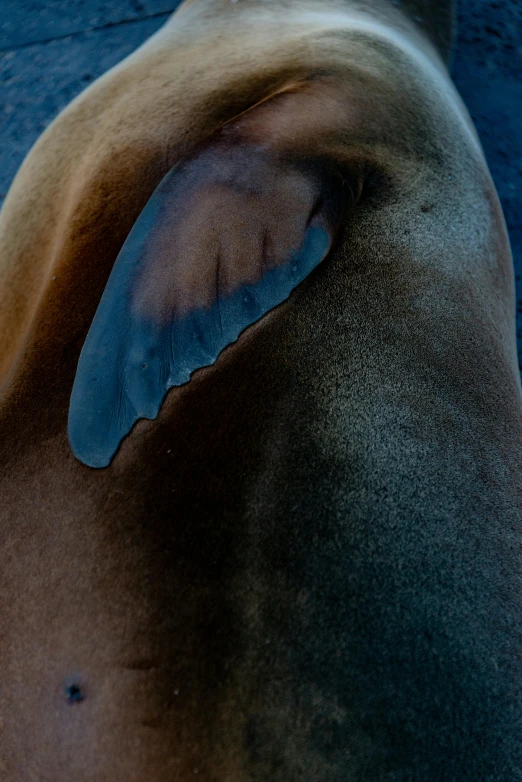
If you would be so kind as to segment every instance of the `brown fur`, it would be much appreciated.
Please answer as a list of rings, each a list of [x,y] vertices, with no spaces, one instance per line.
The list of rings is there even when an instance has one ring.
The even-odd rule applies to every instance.
[[[389,3],[334,0],[240,1],[191,0],[148,43],[82,94],[43,135],[20,170],[0,215],[0,353],[3,393],[0,405],[0,557],[1,779],[17,782],[36,780],[275,782],[478,780],[512,781],[522,778],[521,563],[521,394],[515,350],[513,275],[504,221],[480,147],[439,55],[412,20]],[[140,211],[164,174],[218,128],[291,85],[319,78],[342,85],[345,113],[334,133],[323,134],[329,90],[310,103],[309,155],[322,150],[366,169],[365,187],[332,254],[291,296],[188,384],[170,393],[157,422],[139,422],[108,470],[91,470],[74,459],[67,442],[67,410],[80,349],[114,260]],[[272,128],[284,144],[291,143],[294,126],[275,111]],[[431,4],[427,8],[428,29],[442,50],[442,33]],[[84,700],[66,698],[74,684]]]

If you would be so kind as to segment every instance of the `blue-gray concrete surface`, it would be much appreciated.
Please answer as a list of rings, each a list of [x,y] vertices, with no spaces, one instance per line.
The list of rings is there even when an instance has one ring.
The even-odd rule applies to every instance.
[[[88,84],[126,56],[161,26],[178,3],[173,0],[17,0],[0,0],[0,205],[22,160],[43,130],[62,108]],[[452,74],[477,126],[505,213],[514,255],[518,297],[518,331],[519,355],[522,359],[522,0],[461,0],[459,5],[458,36]]]

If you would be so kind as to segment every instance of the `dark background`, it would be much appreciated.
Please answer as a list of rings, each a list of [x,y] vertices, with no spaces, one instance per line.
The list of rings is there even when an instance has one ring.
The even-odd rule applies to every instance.
[[[63,107],[88,84],[131,52],[162,25],[179,2],[169,0],[0,0],[0,205],[21,162],[42,131]],[[477,126],[504,209],[514,255],[518,297],[517,305],[519,361],[522,354],[522,0],[461,0],[459,4],[457,43],[453,67],[453,76]]]

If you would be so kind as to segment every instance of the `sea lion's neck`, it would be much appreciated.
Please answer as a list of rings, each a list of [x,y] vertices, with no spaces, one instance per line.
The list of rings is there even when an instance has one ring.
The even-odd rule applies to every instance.
[[[447,64],[450,59],[455,29],[455,4],[453,0],[244,0],[240,3],[233,3],[231,8],[230,0],[185,0],[178,10],[178,15],[185,11],[198,16],[202,12],[222,17],[229,14],[250,13],[253,9],[258,12],[291,11],[302,13],[319,11],[327,13],[337,10],[344,13],[360,14],[378,19],[383,22],[424,36],[435,48]]]

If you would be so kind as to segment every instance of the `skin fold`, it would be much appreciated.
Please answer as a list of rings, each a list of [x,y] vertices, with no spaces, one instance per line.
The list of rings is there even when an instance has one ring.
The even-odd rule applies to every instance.
[[[514,782],[522,778],[521,391],[515,346],[513,269],[504,219],[475,131],[448,75],[453,12],[442,3],[329,0],[188,0],[148,42],[83,92],[44,133],[20,168],[0,215],[0,779],[10,782],[186,782],[195,778],[212,782]],[[75,458],[66,429],[83,345],[93,326],[102,295],[109,290],[108,322],[126,349],[96,365],[120,389],[125,350],[132,351],[136,317],[168,325],[173,316],[211,307],[219,290],[228,294],[254,284],[298,247],[309,215],[320,215],[332,249],[292,292],[249,326],[218,357],[168,393],[155,420],[139,420],[105,469],[93,469]],[[107,281],[143,208],[159,193],[161,218],[143,232],[145,271],[124,278],[131,294],[123,301]],[[340,183],[350,182],[341,213],[320,212]],[[187,190],[157,191],[167,174],[187,171]],[[220,289],[207,270],[220,257]],[[259,252],[260,223],[272,249]],[[108,425],[92,405],[98,432]]]

